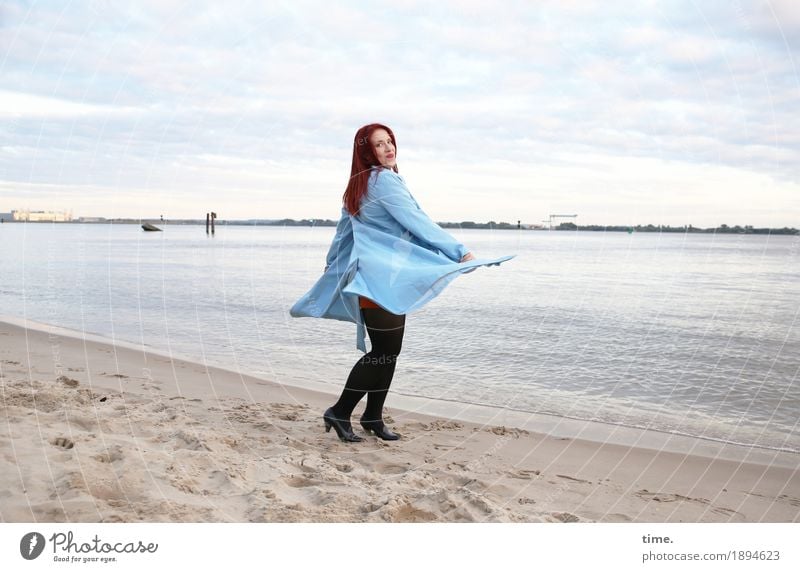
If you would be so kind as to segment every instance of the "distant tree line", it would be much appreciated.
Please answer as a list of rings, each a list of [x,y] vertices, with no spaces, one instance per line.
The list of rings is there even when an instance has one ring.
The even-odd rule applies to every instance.
[[[615,232],[648,232],[701,233],[756,234],[785,234],[792,235],[800,233],[797,229],[784,227],[779,229],[765,228],[756,228],[750,225],[742,226],[737,225],[730,227],[726,223],[714,228],[701,228],[690,225],[681,226],[655,225],[650,224],[630,226],[577,225],[570,222],[563,222],[552,230],[568,231],[573,230]],[[282,226],[336,226],[337,222],[329,219],[304,219],[297,221],[293,219],[279,219],[281,220],[236,222],[232,221],[227,224],[258,224]],[[470,221],[460,222],[442,222],[438,223],[442,228],[455,229],[491,229],[504,230],[517,229],[518,225],[505,222],[490,221],[485,223]]]
[[[443,228],[456,228],[479,229],[516,229],[518,228],[517,224],[512,224],[505,222],[500,222],[490,221],[486,223],[477,223],[473,221],[464,221],[459,223],[455,222],[447,222],[437,223]]]
[[[800,230],[788,227],[778,228],[756,228],[751,225],[739,226],[741,225],[730,226],[723,224],[718,227],[702,228],[691,225],[677,226],[647,224],[631,226],[607,225],[577,225],[571,222],[563,222],[552,229],[559,231],[571,231],[634,232],[693,233],[756,234],[785,235],[800,235]],[[271,226],[311,226],[335,227],[339,221],[328,219],[270,219],[224,220],[217,219],[217,226],[230,225]],[[86,221],[77,220],[57,223],[62,224],[89,223],[138,224],[149,222],[156,224],[187,225],[205,224],[205,220],[195,219],[175,219],[171,220],[147,219],[129,219],[123,218],[105,219],[100,218]],[[460,222],[439,222],[440,227],[455,229],[487,229],[508,230],[522,228],[528,231],[529,225],[523,225],[491,221],[484,223],[469,221]]]
[[[569,222],[565,222],[558,225],[554,230],[611,231],[626,232],[652,232],[695,233],[752,234],[769,234],[774,235],[778,234],[793,235],[800,233],[798,229],[786,227],[780,228],[756,228],[750,225],[740,226],[741,225],[730,226],[723,224],[718,227],[702,228],[691,225],[680,226],[658,225],[613,226],[591,225],[578,225]]]

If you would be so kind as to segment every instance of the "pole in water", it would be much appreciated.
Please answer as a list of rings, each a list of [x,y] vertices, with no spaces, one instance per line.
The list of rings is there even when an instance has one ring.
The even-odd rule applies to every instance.
[[[206,234],[209,234],[209,214],[207,211],[206,216]]]
[[[215,231],[215,222],[214,222],[217,216],[215,212],[210,212],[211,218],[211,234],[214,235]]]

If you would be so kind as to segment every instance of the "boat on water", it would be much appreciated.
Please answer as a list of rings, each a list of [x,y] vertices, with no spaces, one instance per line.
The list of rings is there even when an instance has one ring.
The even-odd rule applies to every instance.
[[[149,223],[146,223],[141,225],[143,230],[148,231],[161,231],[163,230]]]

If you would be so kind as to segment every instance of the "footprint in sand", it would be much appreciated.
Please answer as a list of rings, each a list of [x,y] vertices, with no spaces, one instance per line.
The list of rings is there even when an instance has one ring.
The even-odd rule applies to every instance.
[[[613,513],[602,519],[606,522],[632,522],[632,518],[627,515],[620,513]]]
[[[118,445],[114,445],[107,448],[106,451],[100,454],[92,456],[91,458],[98,461],[102,463],[112,463],[118,461],[123,460],[124,456],[122,447]]]
[[[518,469],[507,471],[506,475],[512,478],[523,479],[530,479],[541,474],[539,470]]]
[[[335,465],[336,469],[340,471],[340,472],[347,473],[352,472],[354,468],[353,465],[346,463],[336,463]]]
[[[308,478],[304,476],[292,476],[290,477],[284,478],[284,482],[291,487],[296,488],[301,488],[320,484],[320,481],[313,479]]]
[[[454,445],[446,444],[434,443],[433,446],[435,450],[444,450],[448,451],[459,450],[464,450],[465,448]]]
[[[580,518],[577,516],[567,512],[559,512],[555,513],[551,513],[551,517],[557,521],[566,523],[573,522],[579,522]]]
[[[518,438],[523,435],[530,435],[529,431],[515,428],[508,428],[504,426],[494,426],[492,427],[487,427],[485,430],[494,434],[502,436],[512,436]]]
[[[319,473],[320,469],[317,465],[316,461],[312,458],[303,457],[299,462],[291,462],[291,465],[295,468],[300,470],[305,473]]]
[[[428,431],[455,430],[463,428],[463,424],[454,421],[440,420],[436,420],[430,423],[416,422],[408,423],[402,426],[401,430],[406,429]]]
[[[296,421],[300,419],[302,412],[309,409],[307,405],[291,404],[274,403],[267,406],[268,411],[272,413],[279,419],[286,421]]]
[[[568,480],[574,481],[575,482],[591,484],[592,482],[590,481],[566,475],[558,474],[555,476],[561,478]]]
[[[711,512],[725,516],[732,516],[740,513],[734,509],[730,509],[722,507],[712,507]]]
[[[268,404],[248,403],[242,403],[225,410],[226,417],[232,421],[250,424],[259,429],[266,429],[271,430],[275,428],[274,421],[280,420],[289,421],[297,421],[302,418],[302,413],[311,408],[304,404],[295,404],[273,403]]]
[[[633,493],[643,499],[659,502],[693,501],[703,504],[709,504],[708,500],[704,499],[687,497],[676,493],[661,493],[651,492],[646,489],[642,489]]]
[[[68,438],[64,437],[59,437],[50,441],[50,444],[65,449],[72,449],[74,446],[74,442]]]
[[[435,522],[440,520],[434,513],[416,507],[410,503],[405,503],[397,507],[389,510],[387,516],[390,521],[395,522],[411,523],[420,522]]]
[[[777,500],[784,501],[788,502],[790,505],[795,506],[800,506],[800,499],[784,494],[782,494],[777,497]]]
[[[452,421],[442,420],[438,420],[430,423],[430,430],[457,430],[463,428],[463,424],[458,422]]]
[[[55,380],[62,383],[68,387],[72,387],[73,388],[78,386],[79,382],[76,380],[63,375],[60,376]]]
[[[658,502],[668,502],[687,501],[697,503],[703,505],[709,505],[712,503],[707,499],[689,497],[675,493],[654,493],[642,488],[634,494],[646,500],[650,500]],[[725,516],[732,516],[740,513],[732,509],[714,506],[709,509],[711,512]]]
[[[195,436],[182,431],[179,431],[170,436],[176,441],[175,446],[176,449],[186,449],[196,451],[211,451],[211,448],[207,445],[205,441]]]
[[[387,463],[382,463],[384,464],[379,464],[374,467],[375,471],[381,474],[387,475],[395,475],[402,474],[408,471],[408,467],[395,464]]]

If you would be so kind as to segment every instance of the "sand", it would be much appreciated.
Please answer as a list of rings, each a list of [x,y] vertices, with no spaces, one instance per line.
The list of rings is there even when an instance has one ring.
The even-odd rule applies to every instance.
[[[540,421],[511,425],[427,415],[395,406],[402,401],[389,394],[386,420],[403,438],[389,443],[370,436],[362,443],[343,443],[324,431],[321,414],[335,399],[335,395],[281,384],[123,344],[36,324],[4,321],[0,329],[0,522],[727,522],[800,522],[800,456],[793,453],[751,450],[689,439],[677,440],[648,432],[631,433],[584,423],[558,424],[559,430],[534,431]]]

